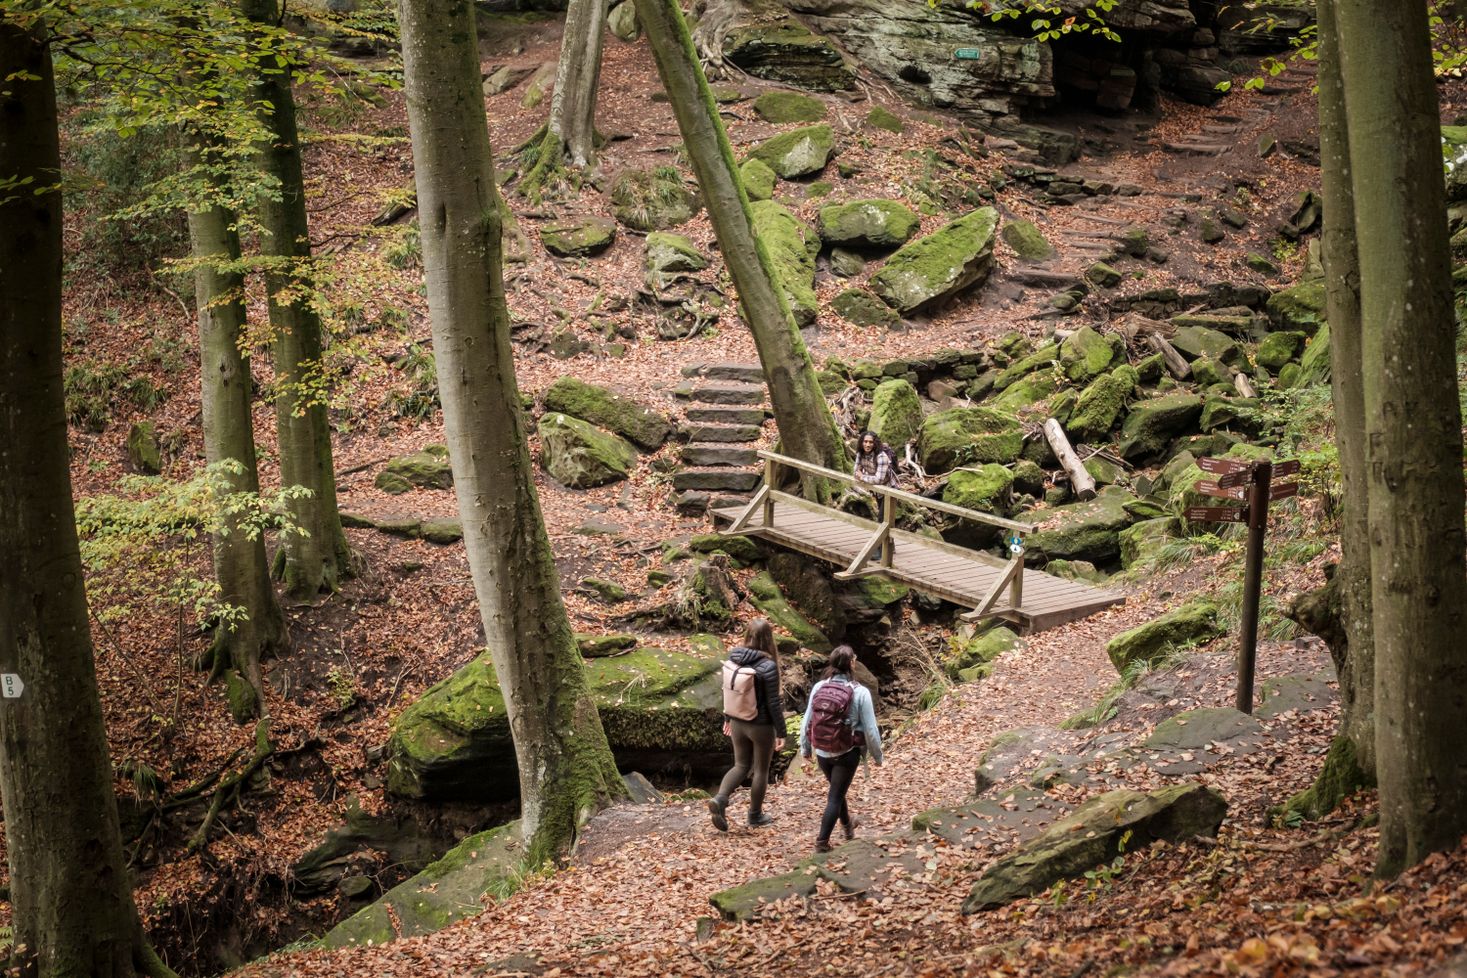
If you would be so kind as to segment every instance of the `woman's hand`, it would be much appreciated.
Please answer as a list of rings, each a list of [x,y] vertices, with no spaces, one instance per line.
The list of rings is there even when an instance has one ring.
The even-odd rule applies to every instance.
[[[784,737],[776,737],[774,748],[776,752],[783,750],[786,742]]]
[[[725,737],[731,736],[731,726],[730,721],[726,719],[723,724],[722,728],[722,732]]]

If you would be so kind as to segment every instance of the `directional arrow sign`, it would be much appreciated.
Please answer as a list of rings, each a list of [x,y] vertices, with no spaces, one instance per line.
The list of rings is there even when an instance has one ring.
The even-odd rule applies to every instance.
[[[1297,495],[1299,491],[1299,487],[1297,483],[1285,483],[1287,484],[1274,485],[1271,487],[1269,497],[1271,501],[1292,497]]]
[[[1290,460],[1277,463],[1273,466],[1272,473],[1273,478],[1278,479],[1282,479],[1297,474],[1299,470],[1300,464],[1298,460]]]
[[[1245,511],[1223,507],[1189,507],[1184,510],[1183,517],[1190,521],[1231,522],[1244,523],[1247,518]]]
[[[1252,463],[1231,459],[1204,457],[1196,461],[1196,465],[1205,472],[1220,475],[1243,471],[1251,471]]]
[[[1253,478],[1253,471],[1248,468],[1227,473],[1218,477],[1217,484],[1223,488],[1227,488],[1247,485]]]
[[[955,49],[954,54],[955,59],[962,60],[979,60],[981,56],[981,50],[976,47],[964,47]]]
[[[1245,500],[1247,489],[1241,486],[1231,488],[1223,478],[1216,481],[1200,480],[1194,486],[1199,493],[1210,496],[1234,499],[1240,501]]]
[[[15,699],[20,698],[24,691],[25,685],[18,674],[6,673],[0,673],[0,697],[7,699]]]

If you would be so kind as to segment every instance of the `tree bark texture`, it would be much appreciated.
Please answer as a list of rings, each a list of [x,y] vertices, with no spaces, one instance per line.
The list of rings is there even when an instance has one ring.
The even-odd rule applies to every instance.
[[[233,213],[215,205],[188,215],[193,257],[198,264],[194,273],[200,340],[205,458],[210,465],[233,459],[243,470],[226,477],[229,492],[257,492],[259,487],[251,409],[251,377],[249,360],[239,347],[245,319],[242,274],[225,266],[240,261],[239,241]],[[213,539],[213,562],[223,604],[245,609],[246,620],[219,624],[214,640],[212,670],[216,674],[232,668],[251,687],[255,713],[263,715],[265,709],[260,661],[265,655],[283,650],[288,644],[287,632],[270,577],[263,537],[249,539],[241,528],[227,526]],[[247,719],[247,711],[236,711],[236,719]]]
[[[62,201],[58,184],[61,169],[52,65],[43,30],[0,17],[0,73],[25,72],[0,84],[0,175],[33,180],[17,193],[0,192],[0,405],[0,621],[0,670],[19,675],[26,686],[21,698],[0,700],[0,797],[3,801],[14,943],[25,975],[131,976],[137,972],[146,953],[122,851],[112,773],[97,687],[70,481],[61,345]]]
[[[635,0],[637,13],[650,44],[706,205],[719,247],[732,278],[759,355],[784,451],[797,458],[841,471],[850,468],[844,446],[815,375],[813,363],[791,315],[787,300],[777,284],[767,250],[754,232],[751,213],[732,150],[676,0]]]
[[[322,340],[320,318],[310,302],[314,290],[308,268],[311,256],[300,147],[290,69],[278,67],[272,55],[256,66],[255,93],[262,123],[271,135],[259,151],[261,171],[279,184],[276,192],[265,195],[260,210],[262,251],[269,261],[266,273],[277,393],[275,406],[282,486],[301,485],[311,490],[311,496],[289,500],[290,517],[305,534],[289,534],[282,540],[277,569],[288,593],[301,598],[335,590],[350,565],[350,554],[338,512],[330,430],[326,406],[307,388],[319,388]],[[280,15],[277,0],[242,0],[243,13],[253,21],[274,26]]]
[[[1435,851],[1455,847],[1467,831],[1467,753],[1461,749],[1461,721],[1467,713],[1467,576],[1465,572],[1461,420],[1456,379],[1455,334],[1439,119],[1426,7],[1411,0],[1336,0],[1359,256],[1363,333],[1364,403],[1375,661],[1376,758],[1381,818],[1377,873],[1391,877]]]
[[[1351,181],[1349,126],[1339,59],[1340,51],[1334,0],[1318,0],[1319,118],[1324,206],[1322,253],[1326,287],[1333,400],[1343,492],[1342,556],[1335,573],[1344,628],[1342,656],[1336,661],[1342,705],[1340,734],[1352,742],[1356,761],[1367,779],[1374,775],[1374,654],[1371,617],[1370,547],[1363,377],[1359,262],[1355,229],[1355,201]]]
[[[428,299],[446,432],[466,550],[490,653],[506,702],[520,775],[522,828],[532,863],[559,855],[573,842],[579,825],[604,802],[624,790],[585,679],[582,662],[560,594],[558,576],[538,501],[514,368],[502,273],[502,219],[482,93],[472,0],[400,0],[399,15]]]
[[[594,163],[594,118],[607,14],[607,0],[569,0],[548,125],[548,136],[556,139],[564,164],[584,169]]]

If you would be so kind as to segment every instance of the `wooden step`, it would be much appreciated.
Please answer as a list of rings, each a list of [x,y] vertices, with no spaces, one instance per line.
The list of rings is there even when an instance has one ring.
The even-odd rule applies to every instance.
[[[761,408],[713,405],[709,406],[689,407],[685,413],[688,421],[719,424],[762,425],[766,418],[766,412]]]
[[[752,466],[758,462],[757,450],[753,448],[735,446],[727,444],[693,442],[684,446],[681,452],[681,458],[684,464],[691,466]]]
[[[753,490],[761,483],[762,472],[718,467],[694,467],[681,470],[673,474],[673,487],[678,490],[705,490],[723,492],[748,492]]]
[[[767,393],[762,385],[728,382],[698,384],[692,388],[691,397],[693,401],[708,404],[737,405],[763,405]]]
[[[763,429],[757,425],[715,424],[691,424],[686,428],[689,442],[745,443],[757,441]]]

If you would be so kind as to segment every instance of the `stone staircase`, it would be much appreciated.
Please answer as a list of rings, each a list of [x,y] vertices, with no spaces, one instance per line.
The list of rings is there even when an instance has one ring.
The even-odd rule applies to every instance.
[[[675,504],[680,512],[691,515],[703,513],[710,507],[749,498],[762,476],[756,446],[768,417],[767,394],[761,368],[758,364],[710,363],[682,367],[684,380],[675,393],[688,401],[682,431],[687,440],[680,452],[681,467],[673,474],[673,484],[678,493]]]

